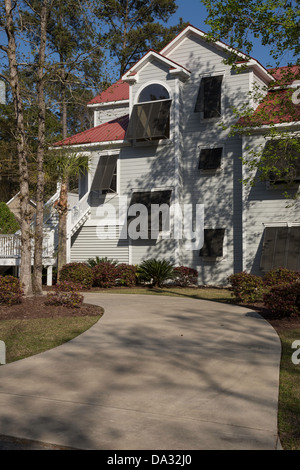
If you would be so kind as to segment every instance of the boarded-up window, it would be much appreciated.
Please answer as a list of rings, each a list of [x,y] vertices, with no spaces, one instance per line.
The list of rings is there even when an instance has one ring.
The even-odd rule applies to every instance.
[[[198,168],[201,169],[205,170],[214,169],[220,168],[221,162],[222,152],[223,148],[210,148],[206,149],[201,149],[200,153],[199,162]]]
[[[128,140],[156,140],[169,138],[170,118],[170,114],[171,100],[166,100],[162,101],[156,101],[138,104],[134,105],[131,115],[125,138]]]
[[[268,271],[274,268],[283,267],[292,270],[300,270],[300,226],[296,226],[292,227],[266,227],[264,233],[263,247],[260,266],[263,271]]]
[[[147,216],[148,232],[149,238],[155,234],[157,236],[159,231],[165,230],[169,230],[169,216],[166,221],[164,217],[162,212],[159,215],[158,231],[155,232],[155,227],[152,226],[152,221],[154,225],[154,223],[151,216],[153,212],[151,210],[151,206],[155,204],[161,206],[165,204],[170,206],[171,195],[172,191],[170,190],[163,191],[152,191],[134,192],[130,202],[130,206],[137,204],[141,204],[145,206],[147,210]],[[134,220],[136,216],[129,215],[127,220],[128,224],[133,220]]]
[[[223,257],[223,245],[225,232],[225,228],[218,228],[216,229],[204,229],[204,243],[202,248],[200,251],[199,255],[203,257]]]
[[[112,182],[116,167],[117,163],[118,155],[114,155],[112,156],[101,156],[99,160],[93,180],[91,190],[98,190],[102,191],[111,189]]]
[[[220,117],[221,115],[221,101],[222,81],[223,77],[220,75],[218,76],[202,77],[201,81],[194,112],[202,112],[204,119]]]

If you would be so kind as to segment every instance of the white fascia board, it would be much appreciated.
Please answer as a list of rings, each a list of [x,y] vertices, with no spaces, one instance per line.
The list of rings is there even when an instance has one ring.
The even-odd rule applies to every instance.
[[[87,104],[87,107],[92,108],[97,108],[112,107],[125,105],[129,105],[129,100],[120,100],[118,101],[105,102],[101,103]]]
[[[67,149],[71,150],[76,149],[87,149],[91,149],[97,147],[106,147],[114,145],[117,147],[121,147],[128,146],[131,144],[124,140],[121,141],[112,141],[98,142],[82,144],[76,144],[63,146],[55,147],[49,147],[49,150]]]
[[[271,128],[277,128],[282,129],[287,128],[291,128],[295,127],[296,129],[299,128],[300,128],[300,121],[295,121],[293,122],[289,122],[273,124],[267,124],[256,127],[250,127],[244,128],[244,131],[256,133],[258,132],[262,132]]]
[[[188,70],[176,63],[169,59],[154,51],[151,50],[130,69],[122,78],[123,81],[134,82],[138,82],[138,73],[150,60],[154,58],[162,62],[171,68],[170,73],[173,74],[180,74],[186,78],[188,78],[191,74]],[[135,71],[135,75],[131,75],[134,73]]]

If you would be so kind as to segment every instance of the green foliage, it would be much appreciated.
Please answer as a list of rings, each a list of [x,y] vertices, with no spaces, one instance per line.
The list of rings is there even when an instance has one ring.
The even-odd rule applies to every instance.
[[[230,289],[235,301],[240,302],[254,302],[260,299],[262,295],[263,291],[263,280],[262,278],[249,273],[244,272],[240,272],[229,276],[228,280],[231,285]]]
[[[0,304],[10,305],[17,304],[21,303],[23,294],[19,279],[15,277],[11,276],[0,276]]]
[[[70,308],[78,308],[82,305],[84,296],[77,291],[83,287],[78,283],[73,283],[69,281],[58,282],[54,287],[54,292],[47,292],[47,298],[45,303],[48,305],[63,306]]]
[[[64,265],[60,271],[59,276],[59,281],[70,281],[76,284],[81,284],[83,288],[88,289],[92,288],[93,280],[93,274],[91,269],[86,263],[78,262],[69,263]]]
[[[299,2],[296,0],[266,0],[263,2],[259,0],[246,1],[234,0],[202,0],[208,12],[208,16],[205,22],[210,26],[212,34],[215,38],[226,41],[229,45],[245,52],[250,55],[253,47],[253,42],[256,38],[260,38],[262,45],[270,46],[270,56],[276,60],[286,53],[292,54],[297,58],[300,52],[299,33]],[[233,56],[232,61],[236,60]]]
[[[182,287],[186,287],[197,284],[198,278],[198,273],[195,269],[184,266],[174,267],[175,279],[176,284]]]
[[[294,315],[300,315],[300,284],[299,280],[295,282],[287,282],[272,286],[269,291],[264,293],[263,298],[264,304],[271,312],[277,316],[282,317],[288,317]]]
[[[118,261],[116,260],[111,260],[106,257],[99,258],[101,257],[97,256],[94,258],[90,258],[87,260],[87,264],[91,267],[93,267],[97,265],[98,264],[105,262],[110,263],[116,265],[118,264]]]
[[[142,262],[139,266],[138,272],[141,277],[145,280],[151,282],[153,287],[158,287],[162,286],[165,281],[173,279],[175,275],[174,268],[173,264],[166,260],[149,259]]]
[[[107,0],[104,2],[99,2],[95,10],[96,16],[103,22],[107,24],[108,32],[103,34],[103,39],[106,43],[112,57],[117,59],[116,63],[121,77],[130,65],[134,63],[149,49],[160,50],[178,34],[187,25],[182,23],[181,18],[178,25],[169,27],[163,25],[177,10],[177,6],[175,0],[139,0],[141,1],[129,0],[125,1],[119,0]]]
[[[6,203],[2,202],[0,202],[0,234],[12,234],[19,230],[21,228],[20,227],[14,215],[9,208]]]

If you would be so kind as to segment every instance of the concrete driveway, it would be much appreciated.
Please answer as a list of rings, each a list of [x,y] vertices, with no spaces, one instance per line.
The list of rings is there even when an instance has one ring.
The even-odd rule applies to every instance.
[[[156,450],[172,449],[177,450],[241,450],[277,449],[277,416],[279,369],[281,348],[279,339],[274,329],[256,313],[245,308],[208,301],[161,296],[96,294],[89,293],[85,297],[86,302],[103,306],[106,313],[95,326],[70,342],[52,350],[5,366],[0,367],[0,434],[80,449],[119,450],[143,449]]]

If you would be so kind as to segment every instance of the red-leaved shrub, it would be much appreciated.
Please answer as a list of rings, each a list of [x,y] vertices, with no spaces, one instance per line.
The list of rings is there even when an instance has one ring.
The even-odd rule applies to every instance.
[[[279,316],[284,317],[300,314],[300,284],[299,280],[294,282],[284,283],[272,286],[269,291],[264,293],[263,297],[264,305],[273,313]]]
[[[97,264],[92,268],[93,280],[93,285],[97,287],[102,287],[107,288],[114,287],[118,278],[119,271],[118,270],[118,266],[108,261],[104,261]]]
[[[186,287],[197,284],[198,280],[198,274],[197,270],[194,269],[189,267],[183,266],[179,266],[174,268],[175,278],[175,282],[178,286],[185,287]]]
[[[9,276],[0,276],[0,304],[12,305],[21,303],[23,294],[23,291],[21,287],[19,279],[13,276],[7,275]]]
[[[279,267],[281,268],[275,268],[271,270],[266,273],[263,279],[265,286],[268,287],[274,286],[279,284],[293,282],[300,278],[300,272],[294,271],[288,270],[290,269]]]
[[[70,281],[74,283],[78,283],[81,284],[82,288],[89,289],[93,286],[93,275],[92,270],[86,263],[80,262],[73,262],[65,265],[61,268],[59,275],[59,281]]]
[[[47,295],[46,304],[49,305],[64,306],[70,308],[78,308],[82,305],[84,296],[77,291],[83,287],[77,283],[73,283],[69,281],[62,281],[58,283],[53,287],[53,292],[48,292]]]
[[[263,291],[263,281],[261,277],[248,273],[244,272],[233,274],[228,277],[228,281],[229,281],[231,285],[230,289],[235,300],[239,302],[254,302],[260,299],[262,295]]]
[[[136,266],[123,263],[120,264],[116,266],[118,272],[117,277],[117,283],[123,286],[131,287],[136,285]]]

